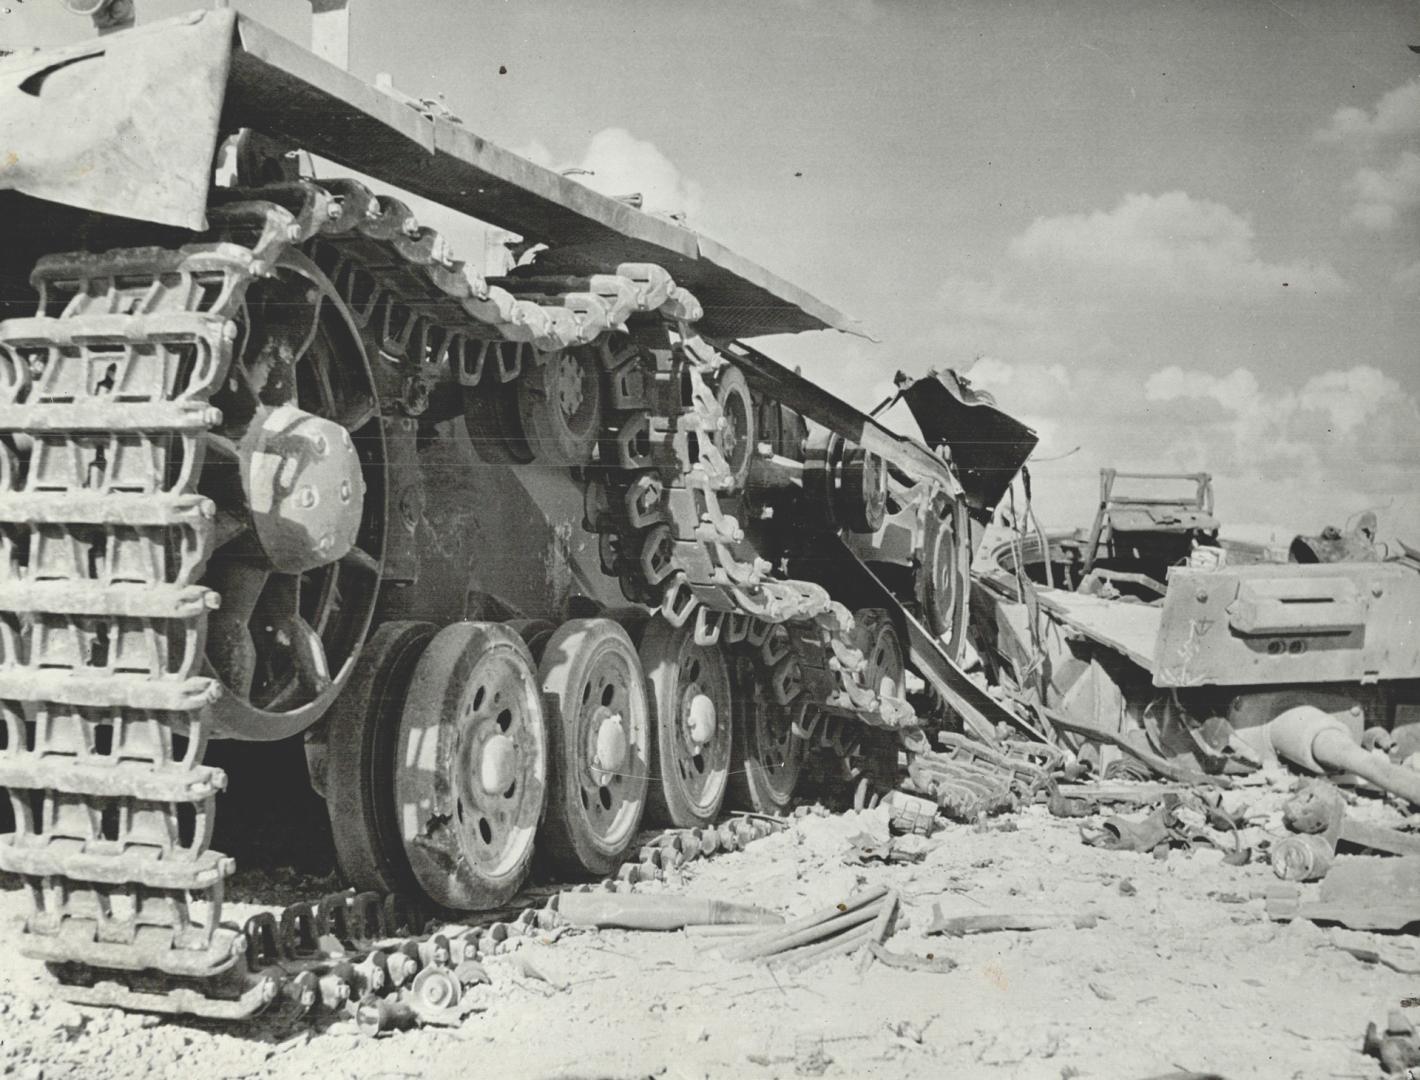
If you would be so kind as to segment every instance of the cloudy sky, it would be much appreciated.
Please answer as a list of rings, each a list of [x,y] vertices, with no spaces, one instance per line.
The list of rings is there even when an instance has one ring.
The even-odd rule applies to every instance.
[[[814,0],[581,3],[556,0],[354,0],[353,70],[369,78],[385,70],[409,93],[442,94],[473,130],[548,166],[591,170],[585,181],[609,193],[644,192],[648,208],[687,214],[692,224],[859,318],[876,342],[822,333],[765,346],[861,405],[877,401],[894,371],[955,366],[1041,431],[1035,494],[1048,523],[1075,524],[1091,517],[1098,467],[1212,470],[1226,520],[1312,529],[1374,506],[1389,530],[1420,538],[1420,62],[1420,14],[1413,3],[1248,2],[1027,4]],[[1,0],[0,39],[57,33],[45,0]],[[295,0],[238,0],[236,6],[303,38],[305,5]],[[176,0],[146,0],[153,15],[187,6]]]

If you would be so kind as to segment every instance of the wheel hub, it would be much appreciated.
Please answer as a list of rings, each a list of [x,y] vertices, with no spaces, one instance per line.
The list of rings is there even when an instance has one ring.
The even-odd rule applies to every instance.
[[[687,688],[685,698],[686,704],[685,713],[687,734],[696,746],[702,746],[710,742],[714,737],[717,725],[716,710],[714,700],[697,684],[693,684]]]
[[[271,410],[250,426],[240,448],[241,477],[257,538],[272,567],[283,573],[300,573],[339,560],[353,548],[362,519],[365,488],[360,461],[348,431],[337,422],[316,416],[293,405],[283,405]]]
[[[501,795],[511,787],[517,772],[517,752],[515,742],[506,735],[499,733],[489,738],[483,747],[480,763],[480,784],[487,795]]]
[[[563,352],[554,362],[558,364],[556,383],[558,403],[564,417],[570,418],[576,415],[583,402],[583,382],[581,368],[577,359],[569,353]]]
[[[599,706],[598,713],[593,719],[592,729],[596,735],[591,761],[593,777],[598,784],[606,784],[612,776],[624,770],[629,749],[629,743],[624,718],[618,713]]]

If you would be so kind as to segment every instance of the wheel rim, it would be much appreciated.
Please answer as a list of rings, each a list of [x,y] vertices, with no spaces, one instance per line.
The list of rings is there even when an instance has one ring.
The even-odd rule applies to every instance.
[[[478,870],[491,877],[504,877],[517,862],[535,829],[538,812],[528,813],[532,805],[528,766],[538,749],[532,730],[536,721],[525,691],[526,668],[507,655],[491,657],[477,665],[460,700],[457,721],[458,756],[451,777],[456,792],[455,817],[464,837],[460,845]]]
[[[377,399],[353,317],[323,273],[304,256],[291,252],[278,264],[276,276],[250,290],[239,324],[238,344],[223,392],[212,399],[223,411],[224,423],[208,439],[199,489],[218,504],[217,533],[206,581],[222,595],[221,607],[209,617],[207,660],[227,691],[213,709],[219,733],[240,738],[281,739],[304,730],[324,713],[348,680],[370,622],[379,587],[384,546],[384,439]],[[253,512],[252,496],[260,471],[256,458],[278,455],[294,443],[309,450],[309,460],[291,486],[292,521],[272,523],[273,514]],[[290,540],[313,527],[301,514],[326,515],[330,547],[293,551]],[[330,466],[328,452],[346,456],[345,477]]]
[[[541,702],[527,649],[512,631],[498,624],[460,623],[445,628],[435,637],[416,669],[401,720],[400,755],[395,764],[394,786],[405,850],[419,884],[438,904],[466,909],[504,902],[520,886],[531,858],[534,835],[546,802],[547,748]]]
[[[688,625],[673,629],[659,619],[648,630],[642,657],[656,692],[658,778],[665,807],[674,825],[713,820],[722,805],[729,776],[732,734],[731,691],[728,667],[718,646],[696,645]]]

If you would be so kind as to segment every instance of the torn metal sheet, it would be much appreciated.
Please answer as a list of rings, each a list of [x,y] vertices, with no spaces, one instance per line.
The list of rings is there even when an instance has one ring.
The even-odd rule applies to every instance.
[[[899,372],[896,381],[928,445],[948,447],[973,511],[983,519],[996,506],[1039,441],[1035,432],[999,409],[990,396],[973,391],[968,383],[953,371],[946,369],[914,380]]]

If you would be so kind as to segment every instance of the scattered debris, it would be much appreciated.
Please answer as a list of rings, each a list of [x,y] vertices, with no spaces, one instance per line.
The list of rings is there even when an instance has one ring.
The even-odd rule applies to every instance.
[[[892,968],[931,973],[946,973],[956,970],[958,966],[957,962],[951,958],[930,953],[925,956],[900,953],[889,949],[884,945],[875,942],[869,944],[867,951],[870,957]]]
[[[926,932],[930,935],[940,934],[956,936],[1003,931],[1028,931],[1061,928],[1087,929],[1097,927],[1100,917],[1097,913],[1089,912],[1074,914],[995,914],[949,917],[943,916],[938,905],[933,906],[934,917]]]
[[[1303,919],[1315,922],[1336,923],[1355,929],[1399,931],[1420,922],[1420,856],[1388,859],[1349,856],[1338,858],[1321,885],[1318,902],[1301,903],[1298,894],[1279,890],[1268,895],[1267,908],[1269,916],[1280,921]]]
[[[651,895],[564,892],[555,898],[556,912],[560,918],[575,926],[605,928],[616,927],[638,930],[679,930],[692,925],[757,924],[764,925],[784,922],[782,916],[763,908],[725,901],[697,899],[669,894]]]
[[[752,938],[727,951],[726,955],[731,959],[769,961],[801,965],[835,955],[856,951],[870,943],[884,940],[898,907],[898,896],[884,885],[854,894],[841,903],[817,911],[790,922],[775,930]]]
[[[1302,882],[1319,880],[1325,876],[1332,866],[1334,851],[1330,842],[1322,835],[1314,833],[1303,833],[1282,838],[1271,847],[1271,861],[1274,873],[1279,879]]]
[[[1414,1024],[1399,1010],[1394,1010],[1389,1013],[1384,1031],[1379,1030],[1374,1022],[1368,1023],[1363,1042],[1363,1052],[1379,1061],[1386,1074],[1411,1076],[1410,1066],[1420,1065],[1420,1044],[1417,1040]]]
[[[919,863],[926,857],[927,851],[922,849],[910,849],[898,844],[891,838],[884,844],[868,834],[860,834],[850,839],[850,847],[844,858],[845,863],[852,865],[883,864],[908,864]]]

